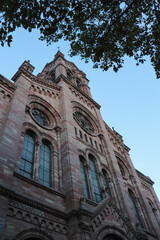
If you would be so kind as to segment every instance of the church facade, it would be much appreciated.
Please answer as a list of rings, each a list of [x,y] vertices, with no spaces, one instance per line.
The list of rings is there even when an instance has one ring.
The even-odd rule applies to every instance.
[[[129,148],[124,144],[122,136],[104,122],[100,112],[100,105],[93,100],[86,75],[76,67],[74,63],[67,61],[59,50],[51,63],[47,63],[42,72],[35,77],[32,73],[34,68],[28,60],[24,62],[13,77],[13,83],[0,74],[0,240],[139,240],[151,240],[160,239],[160,205],[153,188],[153,181],[134,168],[129,153]]]

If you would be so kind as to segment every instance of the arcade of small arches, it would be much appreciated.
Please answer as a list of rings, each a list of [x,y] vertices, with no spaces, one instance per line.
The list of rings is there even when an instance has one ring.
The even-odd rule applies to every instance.
[[[118,236],[117,236],[113,234],[110,234],[106,236],[101,240],[124,240]],[[30,237],[28,238],[23,239],[25,240],[46,240],[44,238],[34,237]]]
[[[120,229],[119,229],[115,226],[109,227],[108,229],[108,226],[105,226],[101,228],[100,231],[97,232],[93,238],[97,240],[126,240],[126,235],[124,231]],[[55,238],[52,238],[52,236],[44,231],[36,229],[37,228],[30,228],[32,229],[28,229],[24,230],[16,235],[14,239],[15,240],[55,240]]]

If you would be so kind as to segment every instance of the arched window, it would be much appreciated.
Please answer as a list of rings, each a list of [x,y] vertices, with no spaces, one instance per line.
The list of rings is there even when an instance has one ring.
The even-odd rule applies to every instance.
[[[87,181],[86,171],[85,170],[84,159],[81,155],[80,157],[80,166],[82,178],[83,186],[84,193],[85,197],[89,199],[90,198],[89,193]]]
[[[108,196],[111,196],[108,182],[107,175],[106,171],[104,170],[102,170],[102,174],[103,184],[105,186],[106,192]]]
[[[122,177],[125,177],[125,171],[121,164],[119,163],[118,162],[119,167]]]
[[[100,202],[102,200],[101,195],[99,184],[97,174],[94,160],[95,160],[93,156],[89,154],[89,155],[90,171],[92,183],[93,189],[95,200],[96,202]]]
[[[81,86],[81,82],[78,78],[76,81],[77,88],[78,87],[80,90]]]
[[[47,186],[50,186],[50,178],[51,172],[50,174],[51,158],[51,151],[49,145],[50,144],[46,141],[43,141],[41,146],[40,149],[40,158],[39,175],[39,182]]]
[[[33,165],[34,155],[35,141],[35,137],[33,132],[29,131],[25,134],[24,138],[23,147],[22,153],[20,166],[20,170],[19,170],[21,174],[27,177],[31,178],[33,173]]]
[[[142,227],[142,224],[139,216],[135,202],[132,191],[129,189],[128,191],[130,200],[132,207],[134,213],[138,224]]]
[[[71,75],[68,71],[67,73],[67,78],[70,82],[71,80]]]
[[[56,78],[55,72],[54,71],[51,75],[51,81],[54,82]]]

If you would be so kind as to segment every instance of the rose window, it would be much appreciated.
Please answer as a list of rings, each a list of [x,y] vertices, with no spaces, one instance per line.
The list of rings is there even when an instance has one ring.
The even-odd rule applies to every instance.
[[[86,131],[91,134],[94,134],[95,131],[93,126],[89,119],[84,115],[80,112],[75,112],[75,117],[80,126]]]
[[[38,123],[44,126],[49,126],[49,120],[45,113],[38,109],[32,109],[32,112],[33,116]]]

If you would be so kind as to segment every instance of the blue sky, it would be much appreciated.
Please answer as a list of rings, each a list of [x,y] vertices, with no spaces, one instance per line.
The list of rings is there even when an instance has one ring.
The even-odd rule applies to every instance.
[[[75,63],[79,69],[86,73],[87,77],[90,81],[90,86],[93,99],[101,105],[101,111],[104,121],[111,127],[112,127],[123,136],[124,142],[127,146],[131,148],[130,153],[134,166],[145,175],[150,177],[155,183],[154,188],[160,200],[160,196],[160,121],[160,93],[160,79],[157,80],[153,68],[150,63],[149,59],[142,65],[137,68],[134,59],[125,58],[125,66],[116,73],[111,70],[104,72],[100,69],[93,69],[93,64],[90,62],[86,64],[84,60],[82,61],[79,56],[77,57],[70,58],[68,54],[69,50],[69,43],[62,41],[58,42],[51,45],[47,46],[46,42],[42,42],[38,40],[39,35],[36,30],[30,33],[21,29],[19,29],[13,34],[14,38],[10,48],[8,46],[2,47],[0,45],[0,73],[10,80],[24,60],[30,60],[31,64],[35,67],[34,74],[37,75],[43,68],[46,63],[52,61],[59,47],[61,52],[64,54],[66,59]]]

